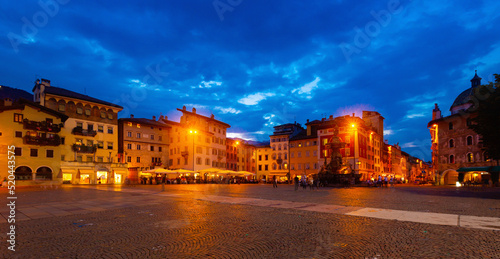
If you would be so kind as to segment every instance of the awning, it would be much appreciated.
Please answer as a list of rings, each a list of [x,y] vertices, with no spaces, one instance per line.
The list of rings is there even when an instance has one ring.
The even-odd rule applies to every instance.
[[[486,167],[463,167],[458,169],[457,172],[489,172],[489,169],[492,167],[490,166]]]
[[[500,172],[500,166],[492,166],[489,171],[490,172]]]
[[[126,169],[113,169],[113,171],[116,175],[116,173],[121,174],[127,174],[128,172],[128,170]]]
[[[86,169],[79,169],[80,174],[94,174],[94,170]]]
[[[60,171],[64,174],[76,174],[77,172],[77,170],[75,169],[67,169],[61,168]]]

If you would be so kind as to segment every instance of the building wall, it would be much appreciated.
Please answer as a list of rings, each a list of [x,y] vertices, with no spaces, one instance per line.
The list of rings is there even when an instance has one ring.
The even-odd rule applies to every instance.
[[[321,166],[324,162],[324,160],[320,159],[319,147],[318,143],[318,138],[312,138],[310,139],[306,139],[292,140],[290,143],[290,163],[291,177],[292,179],[296,176],[316,174],[319,172]]]
[[[0,121],[2,122],[0,128],[0,163],[6,167],[11,160],[7,158],[13,154],[7,151],[13,151],[9,146],[15,146],[19,152],[12,161],[16,161],[14,170],[24,166],[30,168],[32,172],[31,180],[16,179],[16,186],[39,184],[46,183],[61,183],[62,179],[58,177],[60,170],[60,161],[62,145],[51,146],[45,145],[28,144],[24,139],[27,135],[37,136],[36,135],[54,134],[52,137],[60,136],[60,133],[52,133],[48,131],[28,129],[23,126],[23,119],[41,122],[47,119],[52,120],[53,124],[62,124],[61,118],[44,112],[29,106],[25,105],[23,109],[20,109],[0,111]],[[36,172],[43,167],[48,167],[52,172],[52,181],[46,181],[37,176]],[[9,176],[7,170],[4,169],[0,171],[0,181]],[[32,150],[36,150],[36,156],[31,155]],[[19,121],[14,121],[15,114]],[[16,132],[21,135],[16,137]]]
[[[272,161],[273,161],[271,157],[272,153],[272,150],[270,146],[266,146],[262,147],[257,147],[256,150],[256,175],[258,180],[265,178],[265,179],[269,179],[269,175],[271,171]]]

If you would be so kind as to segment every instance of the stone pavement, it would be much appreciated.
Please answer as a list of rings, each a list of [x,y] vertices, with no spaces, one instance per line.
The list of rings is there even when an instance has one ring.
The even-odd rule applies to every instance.
[[[499,200],[495,198],[495,192],[472,195],[479,197],[435,196],[443,189],[418,189],[374,190],[367,188],[304,190],[294,192],[292,186],[279,186],[278,190],[272,190],[271,186],[245,185],[166,185],[166,192],[161,192],[161,186],[141,186],[129,188],[117,188],[105,186],[68,187],[40,192],[36,190],[20,190],[18,218],[17,252],[6,251],[5,235],[0,242],[0,257],[11,258],[146,258],[374,258],[500,258],[499,231],[492,230],[498,221]],[[474,208],[486,208],[486,212],[452,214],[458,206],[450,204],[447,208],[436,208],[433,204],[441,204],[440,199],[460,201]],[[433,201],[427,204],[432,212],[401,210],[414,200],[418,201],[422,196]],[[492,218],[490,230],[468,225],[478,216]],[[435,224],[424,218],[448,214],[460,217],[460,222],[446,221]],[[356,197],[358,205],[370,201],[371,207],[345,205],[353,202],[344,196],[349,195]],[[392,200],[387,197],[395,194],[401,199]],[[9,226],[4,222],[0,227],[3,232]],[[383,201],[383,206],[371,199]]]

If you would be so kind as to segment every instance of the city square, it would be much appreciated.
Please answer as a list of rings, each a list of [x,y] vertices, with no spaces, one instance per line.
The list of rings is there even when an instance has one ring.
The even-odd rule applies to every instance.
[[[269,184],[176,184],[163,186],[158,185],[114,186],[99,185],[91,186],[63,186],[22,188],[18,190],[16,214],[16,251],[8,251],[5,240],[1,240],[2,257],[7,258],[383,258],[497,258],[500,254],[500,196],[497,188],[466,188],[399,185],[387,188],[366,187],[303,189],[295,190],[293,185],[280,184],[276,189]],[[7,231],[7,209],[4,205],[0,210],[2,217],[0,223],[1,231]],[[1,189],[2,200],[7,196],[5,189]]]

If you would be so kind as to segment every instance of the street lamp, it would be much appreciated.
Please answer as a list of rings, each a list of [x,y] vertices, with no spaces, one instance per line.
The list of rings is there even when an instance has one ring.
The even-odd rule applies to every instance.
[[[195,161],[194,163],[195,157],[195,152],[194,137],[196,133],[197,135],[197,131],[195,130],[190,130],[189,133],[192,134],[193,150],[193,171],[195,171]]]

